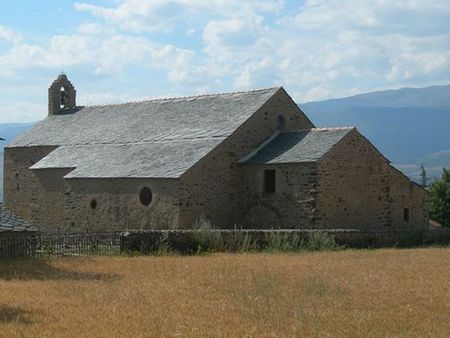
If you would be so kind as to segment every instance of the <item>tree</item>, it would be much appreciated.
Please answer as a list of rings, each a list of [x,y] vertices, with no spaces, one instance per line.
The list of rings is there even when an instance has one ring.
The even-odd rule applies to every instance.
[[[430,218],[438,222],[444,226],[450,228],[450,171],[444,168],[441,179],[436,181],[430,185],[429,190],[429,199],[428,203],[429,213]]]
[[[421,180],[421,184],[423,187],[427,187],[427,184],[428,180],[426,171],[424,166],[423,163],[422,163],[420,167],[421,172],[420,174]]]

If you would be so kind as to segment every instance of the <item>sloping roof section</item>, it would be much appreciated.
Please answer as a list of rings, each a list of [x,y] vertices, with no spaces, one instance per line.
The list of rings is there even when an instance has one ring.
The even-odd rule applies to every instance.
[[[19,232],[30,231],[34,232],[38,230],[30,223],[20,218],[7,209],[0,205],[0,232]]]
[[[254,91],[157,100],[102,106],[80,107],[71,113],[49,116],[27,132],[15,139],[8,147],[53,146],[61,146],[33,166],[32,169],[56,168],[76,168],[65,178],[116,177],[150,177],[175,178],[180,176],[227,137],[231,134],[277,92],[281,88],[272,88]]]
[[[221,142],[224,138],[207,138],[203,139],[180,140],[146,143],[88,145],[73,145],[59,147],[34,165],[30,169],[75,168],[64,178],[116,178],[120,177],[135,178],[153,177],[158,178],[175,178],[180,176]]]
[[[309,130],[302,130],[291,132],[285,132],[278,135],[270,142],[262,147],[252,157],[244,159],[243,163],[248,164],[274,164],[291,163],[314,162],[320,159],[330,150],[346,135],[355,128],[316,128]]]
[[[209,95],[193,97],[154,100],[103,106],[81,107],[75,113],[49,116],[32,128],[14,140],[8,147],[47,146],[101,144],[116,144],[159,141],[184,140],[212,137],[226,137],[230,135],[272,96],[280,89],[272,88],[247,92]]]

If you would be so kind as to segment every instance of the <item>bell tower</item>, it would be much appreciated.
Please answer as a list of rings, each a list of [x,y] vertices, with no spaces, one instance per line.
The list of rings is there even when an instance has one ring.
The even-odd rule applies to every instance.
[[[76,107],[76,91],[74,87],[67,77],[63,72],[53,82],[49,88],[48,93],[48,115],[56,115],[65,111],[72,109]]]

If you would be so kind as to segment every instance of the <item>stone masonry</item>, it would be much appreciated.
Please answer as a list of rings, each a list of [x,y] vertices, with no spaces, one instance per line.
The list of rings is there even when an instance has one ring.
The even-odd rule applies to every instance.
[[[65,75],[60,75],[49,89],[49,116],[5,148],[5,205],[21,217],[40,226],[41,231],[75,233],[135,229],[162,229],[191,228],[201,216],[207,218],[213,226],[223,228],[406,229],[427,228],[428,222],[423,206],[428,193],[394,168],[371,143],[354,128],[315,128],[282,87],[256,91],[148,101],[107,106],[85,107],[76,106],[76,90]]]

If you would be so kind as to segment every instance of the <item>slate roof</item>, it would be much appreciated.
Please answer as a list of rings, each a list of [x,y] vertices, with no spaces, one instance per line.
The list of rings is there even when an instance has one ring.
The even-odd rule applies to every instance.
[[[146,143],[85,145],[65,146],[59,147],[34,165],[30,169],[64,168],[76,168],[65,176],[65,178],[103,178],[126,177],[131,178],[154,177],[179,177],[212,149],[220,143],[224,138],[208,138],[206,139],[193,139],[188,141],[182,140]]]
[[[7,209],[0,205],[0,232],[12,232],[37,231],[37,229],[30,223],[20,218]]]
[[[270,142],[262,146],[253,156],[245,158],[241,163],[250,164],[278,164],[287,163],[314,162],[320,159],[330,150],[346,135],[355,128],[316,128],[309,130],[302,130],[290,132],[283,132],[279,134]]]
[[[127,177],[152,177],[175,178],[180,176],[231,134],[277,92],[281,88],[270,88],[255,91],[180,98],[154,100],[104,106],[80,107],[71,112],[48,117],[14,140],[8,147],[53,146],[60,146],[32,167],[32,169],[55,168],[76,168],[66,178]]]

